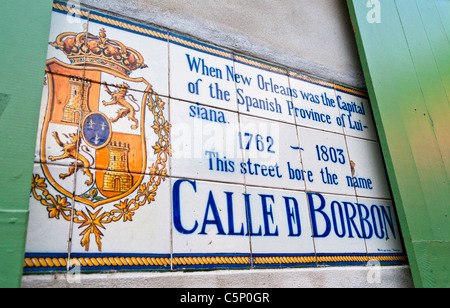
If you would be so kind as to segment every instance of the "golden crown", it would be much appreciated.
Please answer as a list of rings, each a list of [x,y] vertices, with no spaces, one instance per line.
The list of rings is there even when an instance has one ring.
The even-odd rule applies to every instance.
[[[105,29],[101,29],[98,36],[83,32],[78,34],[70,32],[60,34],[53,43],[50,43],[50,45],[64,52],[67,56],[73,65],[82,66],[91,66],[111,69],[123,75],[130,75],[132,71],[148,67],[144,62],[142,55],[134,49],[127,47],[120,42],[113,40],[107,39]]]

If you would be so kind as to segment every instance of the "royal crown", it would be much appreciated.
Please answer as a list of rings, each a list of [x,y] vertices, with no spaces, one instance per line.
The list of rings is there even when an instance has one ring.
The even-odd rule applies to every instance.
[[[101,29],[98,37],[89,33],[77,33],[69,32],[60,34],[53,43],[50,43],[50,45],[64,52],[67,56],[73,65],[80,66],[91,66],[111,69],[125,76],[129,75],[135,70],[147,67],[141,54],[135,50],[122,44],[121,42],[107,38],[105,29]]]

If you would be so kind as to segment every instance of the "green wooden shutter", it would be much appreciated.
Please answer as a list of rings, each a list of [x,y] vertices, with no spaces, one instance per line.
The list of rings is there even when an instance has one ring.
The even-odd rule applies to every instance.
[[[0,288],[20,287],[23,268],[30,190],[38,123],[45,69],[45,61],[48,44],[48,38],[50,27],[52,0],[17,0],[13,1],[5,0],[0,0],[0,101]]]
[[[450,0],[347,0],[377,126],[400,222],[414,282],[417,287],[450,287],[450,101]]]

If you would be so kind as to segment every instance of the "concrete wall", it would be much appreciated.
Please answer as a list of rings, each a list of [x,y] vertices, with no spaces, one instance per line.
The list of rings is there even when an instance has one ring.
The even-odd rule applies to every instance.
[[[22,282],[22,287],[27,288],[31,287],[50,288],[131,288],[135,287],[142,288],[265,288],[409,288],[413,287],[409,266],[394,266],[392,267],[341,267],[325,268],[291,269],[245,270],[202,272],[149,273],[113,273],[109,274],[73,275],[68,277],[63,274],[55,275],[25,276]]]
[[[360,88],[365,88],[365,84],[351,24],[345,0],[260,0],[256,1],[222,0],[169,0],[132,0],[128,1],[108,0],[82,0],[81,3],[90,7],[130,17],[138,21],[159,26],[243,53],[298,70],[322,78]]]

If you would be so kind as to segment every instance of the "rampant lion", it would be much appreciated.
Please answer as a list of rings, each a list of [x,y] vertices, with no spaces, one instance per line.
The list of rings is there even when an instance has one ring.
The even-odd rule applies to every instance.
[[[85,182],[87,185],[91,185],[93,182],[93,174],[89,171],[90,163],[84,156],[82,156],[79,152],[81,141],[81,132],[74,133],[70,133],[69,136],[65,135],[66,137],[70,139],[70,142],[64,143],[61,141],[57,132],[53,132],[53,136],[58,144],[63,148],[63,154],[59,156],[49,156],[50,161],[54,161],[59,160],[67,158],[72,158],[76,160],[70,166],[68,174],[60,174],[60,178],[64,179],[71,175],[75,173],[75,167],[82,169],[84,174],[91,178]]]
[[[138,128],[138,121],[135,117],[135,113],[139,111],[139,109],[137,110],[129,103],[127,102],[125,98],[129,98],[135,103],[138,101],[130,94],[128,94],[129,86],[128,84],[124,83],[120,86],[118,86],[119,90],[112,92],[106,83],[104,83],[107,92],[111,97],[113,101],[109,102],[103,101],[103,105],[106,106],[113,105],[117,104],[125,108],[118,111],[116,118],[110,118],[111,122],[116,122],[120,119],[128,115],[128,119],[136,123],[130,127],[134,130]]]

